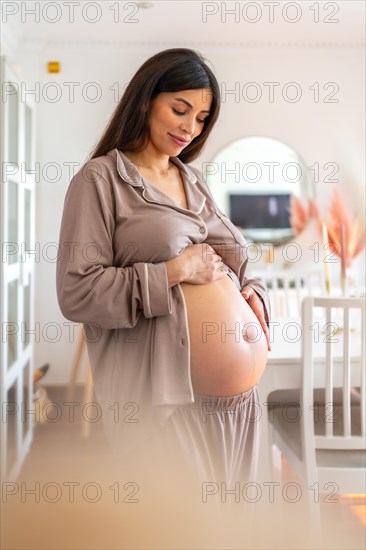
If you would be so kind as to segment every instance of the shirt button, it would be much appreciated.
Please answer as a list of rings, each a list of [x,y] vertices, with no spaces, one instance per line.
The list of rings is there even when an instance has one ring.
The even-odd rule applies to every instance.
[[[206,230],[204,226],[200,226],[199,230],[202,234],[206,232]]]
[[[183,337],[181,340],[181,345],[185,345],[185,340]]]

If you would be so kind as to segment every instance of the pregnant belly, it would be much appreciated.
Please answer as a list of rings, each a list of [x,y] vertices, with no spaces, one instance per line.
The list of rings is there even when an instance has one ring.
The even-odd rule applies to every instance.
[[[208,395],[223,396],[234,395],[252,388],[259,380],[266,366],[268,350],[266,338],[258,319],[231,279],[228,276],[204,285],[195,285],[182,282],[181,286],[185,299],[187,311],[190,340],[190,363],[193,392]]]

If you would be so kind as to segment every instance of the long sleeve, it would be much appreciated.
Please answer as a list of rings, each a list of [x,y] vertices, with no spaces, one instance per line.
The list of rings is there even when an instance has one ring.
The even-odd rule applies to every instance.
[[[112,187],[108,181],[90,167],[93,163],[89,161],[71,180],[65,198],[60,230],[56,275],[57,298],[62,314],[71,321],[85,323],[94,323],[103,329],[130,328],[136,325],[141,314],[148,318],[165,315],[172,313],[171,294],[164,262],[153,263],[139,262],[127,267],[114,266],[113,234],[115,225],[115,206]]]
[[[231,243],[225,242],[223,249],[231,258],[240,258],[236,263],[235,275],[239,278],[241,292],[245,286],[250,286],[259,295],[264,307],[265,321],[269,327],[271,315],[271,310],[268,289],[260,279],[256,278],[249,278],[246,276],[248,265],[248,260],[246,251],[247,245],[245,238],[235,225],[231,221],[221,210],[218,206],[201,171],[191,166],[189,167],[196,175],[200,183],[203,192],[205,193],[208,204],[208,208],[212,216],[217,216],[229,231]],[[220,235],[216,230],[212,236],[213,240],[220,241]],[[217,253],[221,255],[220,248]]]

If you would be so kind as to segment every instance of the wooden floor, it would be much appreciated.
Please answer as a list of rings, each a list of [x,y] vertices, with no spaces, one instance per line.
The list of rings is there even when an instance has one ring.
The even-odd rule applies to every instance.
[[[125,475],[110,453],[101,422],[92,423],[89,437],[82,436],[81,407],[76,407],[74,422],[62,404],[66,399],[65,387],[46,387],[49,398],[60,405],[58,421],[35,424],[33,442],[17,482],[6,486],[3,492],[1,549],[52,549],[183,548],[232,548],[267,549],[308,548],[357,549],[365,547],[365,500],[356,496],[341,498],[338,503],[322,503],[321,508],[323,535],[321,544],[311,541],[303,503],[285,502],[281,498],[269,503],[265,497],[253,504],[235,502],[235,496],[227,495],[227,503],[219,505],[218,510],[216,503],[202,503],[202,495],[196,501],[185,498],[181,485],[171,481],[165,485],[159,480],[157,492],[146,497],[141,479],[133,479]],[[285,462],[283,484],[295,478]],[[72,400],[82,402],[82,393],[78,391]],[[150,474],[152,478],[156,475],[156,465],[152,465]]]

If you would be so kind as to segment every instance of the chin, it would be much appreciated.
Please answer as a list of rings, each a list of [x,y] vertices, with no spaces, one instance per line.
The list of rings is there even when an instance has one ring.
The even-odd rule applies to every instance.
[[[174,156],[178,156],[184,148],[182,147],[176,146],[171,147],[161,151],[165,153],[163,154],[167,154],[169,157]]]
[[[165,143],[161,143],[161,145],[156,145],[154,146],[155,150],[159,152],[160,154],[165,155],[169,157],[173,156],[177,156],[183,149],[183,148],[171,142],[167,144],[165,141]]]

